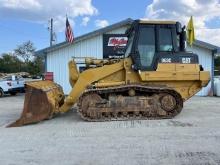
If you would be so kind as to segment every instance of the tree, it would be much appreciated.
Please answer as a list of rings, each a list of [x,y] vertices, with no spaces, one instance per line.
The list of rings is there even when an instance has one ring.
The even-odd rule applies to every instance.
[[[45,62],[43,57],[41,57],[37,56],[37,58],[36,56],[34,62],[33,60],[35,69],[35,74],[38,75],[42,74],[44,72]]]
[[[6,53],[2,54],[2,58],[0,55],[0,72],[7,73],[26,72],[30,73],[32,75],[40,75],[43,73],[44,69],[44,59],[41,57],[37,56],[33,56],[35,49],[34,45],[31,41],[27,41],[20,45],[14,50],[14,54],[10,53]]]
[[[23,44],[17,46],[17,47],[14,51],[17,56],[22,58],[26,64],[33,58],[33,56],[35,49],[34,44],[30,41],[26,41],[28,42],[24,42]]]
[[[3,55],[2,53],[2,58],[0,58],[0,72],[8,73],[17,72],[21,71],[22,61],[21,61],[15,56],[12,55],[14,54],[10,54],[4,53]]]
[[[32,75],[41,75],[43,73],[44,69],[44,61],[42,57],[36,56],[33,61],[29,61],[27,65],[28,72]]]

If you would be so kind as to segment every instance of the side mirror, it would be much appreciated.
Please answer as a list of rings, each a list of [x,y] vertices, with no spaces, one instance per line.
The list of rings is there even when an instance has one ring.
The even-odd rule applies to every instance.
[[[186,35],[185,26],[184,26],[181,31],[180,36],[180,49],[181,51],[185,51],[186,47],[186,39],[187,39]]]
[[[176,30],[177,34],[180,34],[182,31],[182,27],[180,22],[176,22]]]
[[[181,31],[182,35],[184,41],[186,41],[187,37],[185,28],[186,28],[184,25]]]

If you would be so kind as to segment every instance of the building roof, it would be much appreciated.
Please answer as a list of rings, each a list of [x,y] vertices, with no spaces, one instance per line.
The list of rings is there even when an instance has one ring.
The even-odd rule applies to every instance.
[[[74,43],[79,42],[86,39],[91,38],[98,35],[106,33],[112,30],[117,29],[124,26],[129,25],[131,25],[133,23],[133,19],[129,18],[127,19],[126,19],[117,23],[113,24],[108,26],[91,32],[80,36],[75,38],[74,41]],[[54,45],[53,46],[42,49],[35,52],[35,55],[44,55],[48,53],[49,52],[54,51],[61,48],[66,47],[72,44],[70,43],[65,41],[58,44]]]
[[[124,26],[132,24],[134,20],[130,18],[127,18],[127,19],[100,29],[93,31],[75,38],[74,41],[74,43],[79,42],[86,39],[91,38],[98,35],[106,33],[112,30],[117,29]],[[65,41],[60,43],[59,43],[50,47],[45,48],[37,51],[35,53],[36,56],[43,56],[50,52],[57,50],[61,48],[66,47],[72,44],[70,43]],[[212,51],[215,51],[215,53],[220,53],[220,47],[216,46],[206,42],[198,40],[195,40],[195,41],[193,44],[196,46],[202,47],[208,49]]]
[[[220,47],[206,42],[200,40],[196,40],[194,43],[195,45],[201,47],[206,48],[210,50],[217,51],[214,53],[220,53]]]

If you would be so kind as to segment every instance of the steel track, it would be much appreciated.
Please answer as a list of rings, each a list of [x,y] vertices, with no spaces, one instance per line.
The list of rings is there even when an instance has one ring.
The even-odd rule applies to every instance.
[[[78,107],[79,107],[77,111],[78,113],[82,118],[83,119],[87,121],[95,121],[100,122],[105,121],[126,120],[140,120],[147,119],[145,120],[160,119],[167,119],[172,118],[179,114],[181,111],[183,106],[183,102],[182,98],[180,94],[174,90],[166,87],[156,87],[131,84],[133,85],[125,85],[114,87],[103,88],[93,89],[87,89],[80,97],[78,103]],[[130,109],[128,113],[122,113],[126,111],[127,110],[119,111],[109,111],[108,113],[108,108],[104,108],[105,113],[100,115],[99,111],[103,111],[103,108],[98,107],[100,106],[94,107],[88,107],[88,109],[87,110],[83,109],[82,105],[83,101],[90,101],[92,102],[92,100],[85,100],[87,96],[91,96],[91,99],[94,95],[98,95],[101,97],[105,96],[105,98],[112,94],[115,95],[128,92],[131,89],[133,89],[139,93],[144,93],[146,98],[149,98],[154,96],[155,98],[159,98],[161,94],[165,95],[163,94],[171,95],[175,98],[176,104],[175,108],[172,111],[166,112],[166,115],[152,114],[148,113],[147,109],[145,114],[140,109],[139,113],[137,110],[132,113]],[[150,110],[157,111],[162,109],[161,105],[158,99],[152,106]],[[89,111],[91,110],[98,114],[93,114],[92,118],[91,116],[84,112]],[[157,107],[156,109],[154,108]]]

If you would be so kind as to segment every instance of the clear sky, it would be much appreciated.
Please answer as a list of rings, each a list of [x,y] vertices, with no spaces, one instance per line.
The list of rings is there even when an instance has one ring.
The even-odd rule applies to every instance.
[[[130,17],[133,19],[143,18],[152,19],[160,19],[179,20],[183,25],[187,23],[191,14],[194,18],[194,21],[196,34],[196,38],[216,45],[220,46],[220,0],[150,0],[112,0],[108,1],[104,0],[43,0],[0,0],[0,54],[12,51],[18,45],[28,40],[32,41],[37,49],[40,49],[49,46],[49,32],[47,28],[49,19],[54,18],[54,26],[57,39],[56,43],[64,42],[65,38],[64,29],[65,31],[65,16],[68,15],[75,36],[78,36],[120,21]]]

